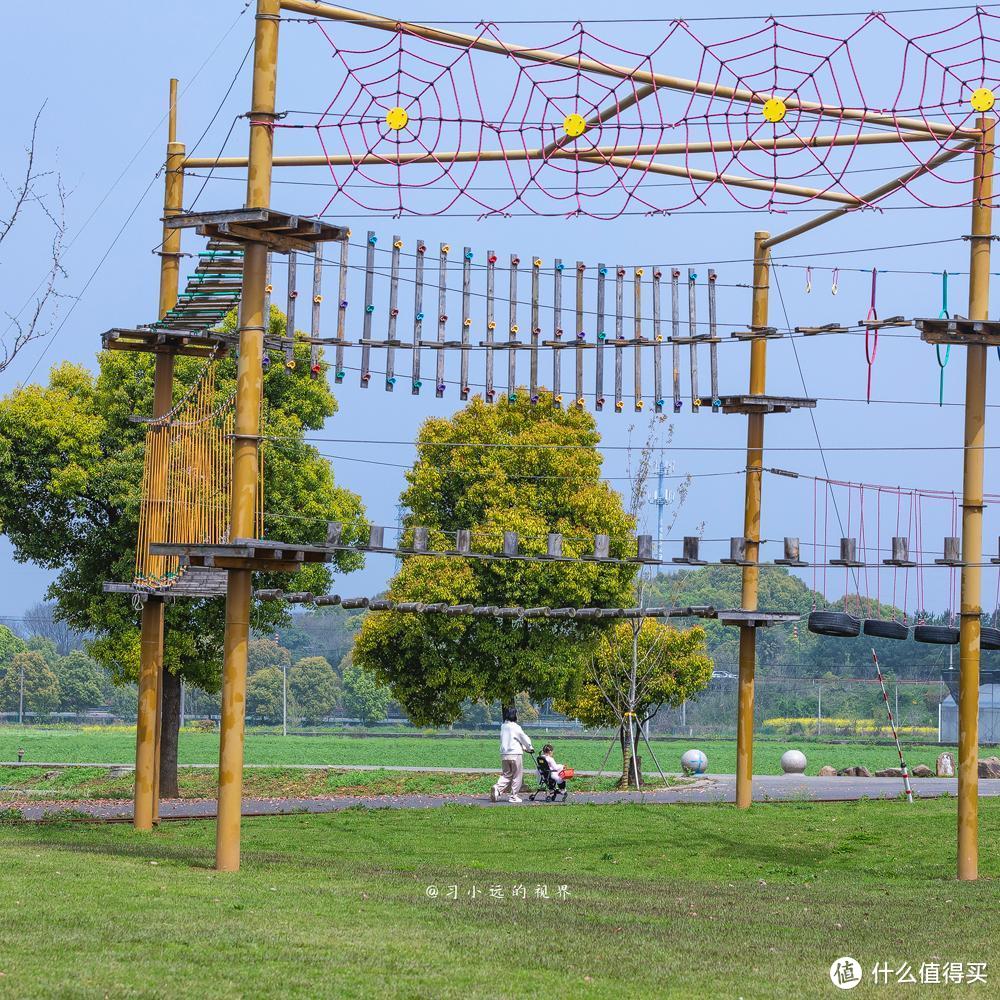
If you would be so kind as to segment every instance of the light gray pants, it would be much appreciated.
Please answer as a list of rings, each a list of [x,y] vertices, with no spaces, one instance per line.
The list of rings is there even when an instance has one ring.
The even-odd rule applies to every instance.
[[[497,797],[507,794],[517,794],[521,789],[523,781],[523,755],[501,755],[501,776],[495,787]]]

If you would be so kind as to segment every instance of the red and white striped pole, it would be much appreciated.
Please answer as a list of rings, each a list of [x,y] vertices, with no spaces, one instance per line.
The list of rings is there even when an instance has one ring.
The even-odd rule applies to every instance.
[[[912,789],[910,783],[908,769],[903,757],[901,746],[892,712],[890,707],[882,673],[875,649],[872,647],[872,656],[880,685],[885,706],[896,747],[902,771],[905,790],[907,801],[912,803],[913,799]]]

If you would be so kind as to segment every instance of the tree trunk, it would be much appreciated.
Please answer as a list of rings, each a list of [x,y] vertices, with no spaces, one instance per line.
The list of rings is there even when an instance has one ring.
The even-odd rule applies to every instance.
[[[178,738],[180,722],[180,697],[181,687],[180,678],[168,670],[164,670],[162,675],[163,679],[163,693],[161,727],[160,766],[160,798],[177,798],[179,794],[177,769],[178,755]]]
[[[622,724],[619,733],[619,740],[622,752],[622,773],[618,783],[618,788],[634,788],[643,783],[641,765],[641,757],[638,752],[639,733],[635,729],[630,739],[626,725]]]

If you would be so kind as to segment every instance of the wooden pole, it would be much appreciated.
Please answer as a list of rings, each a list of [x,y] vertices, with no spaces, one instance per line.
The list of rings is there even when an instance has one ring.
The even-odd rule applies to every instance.
[[[860,201],[862,205],[867,205],[903,187],[920,176],[962,154],[975,146],[978,140],[963,142],[954,148],[943,152],[905,174],[874,189],[861,197]],[[779,244],[812,230],[843,216],[856,209],[849,205],[826,213],[768,239],[765,247],[769,250]]]
[[[137,713],[136,762],[133,824],[137,830],[149,830],[159,819],[160,734],[162,718],[162,690],[164,607],[161,599],[152,596],[143,606],[141,619],[139,697]],[[182,212],[185,146],[177,141],[177,79],[171,79],[169,86],[168,132],[165,176],[164,217]],[[158,315],[161,319],[177,302],[179,287],[179,268],[181,231],[163,227],[162,236]],[[174,358],[169,354],[156,354],[154,367],[153,416],[158,418],[169,412],[172,404],[173,372]],[[152,482],[160,482],[163,476],[153,476]]]
[[[939,141],[937,137],[924,133],[875,132],[858,134],[818,136],[787,136],[775,139],[752,139],[679,143],[656,143],[589,147],[568,149],[551,145],[542,148],[497,150],[464,150],[402,153],[347,153],[326,155],[310,154],[277,156],[273,158],[273,167],[392,165],[402,165],[420,163],[503,162],[543,159],[573,159],[591,156],[676,155],[837,147],[861,145],[879,145]],[[205,169],[246,168],[249,158],[242,156],[224,157],[189,157],[184,164],[188,169]],[[974,140],[963,143],[961,149],[968,149],[975,144]]]
[[[760,190],[797,197],[832,201],[858,208],[864,203],[856,196],[842,192],[826,190],[781,182],[712,171],[639,159],[627,156],[607,156],[579,154],[579,159],[587,162],[615,166],[647,172],[711,182],[720,182],[729,186]]]
[[[746,560],[751,564],[743,567],[741,606],[743,610],[756,610],[758,601],[760,525],[764,418],[762,413],[748,414],[747,455],[744,534],[746,541]],[[737,738],[737,771],[736,802],[737,808],[746,809],[752,804],[754,683],[756,648],[756,629],[751,626],[740,627]],[[757,231],[754,238],[753,288],[751,327],[767,326],[770,256],[765,244],[769,233]],[[766,338],[760,337],[751,342],[749,391],[751,395],[763,394],[765,390],[766,360]]]
[[[980,674],[981,578],[987,355],[987,346],[980,344],[967,346],[964,446],[960,642],[958,798],[958,879],[973,880],[978,878],[978,735]],[[986,320],[988,314],[992,225],[993,122],[983,116],[978,123],[983,132],[975,155],[970,246],[969,320]]]
[[[760,92],[724,85],[714,81],[694,81],[635,67],[620,66],[577,55],[559,53],[550,50],[512,46],[490,37],[449,31],[309,0],[281,0],[280,8],[313,17],[354,23],[400,35],[409,35],[459,47],[491,52],[519,60],[566,66],[584,71],[631,81],[636,84],[652,84],[658,88],[702,95],[739,103],[762,105],[773,96],[770,91]],[[972,135],[971,130],[956,129],[949,125],[876,112],[861,108],[844,108],[795,98],[789,95],[782,97],[787,108],[839,120],[859,121],[949,137],[957,135]]]
[[[263,386],[262,361],[265,329],[269,318],[265,313],[267,250],[262,243],[246,243],[234,433],[230,531],[232,539],[251,538],[256,530],[256,508],[259,468],[259,418]],[[228,574],[224,652],[216,854],[216,868],[221,871],[239,870],[247,656],[251,594],[251,573],[247,570],[230,570]],[[278,0],[258,0],[257,6],[246,206],[268,208],[270,197],[280,5]]]

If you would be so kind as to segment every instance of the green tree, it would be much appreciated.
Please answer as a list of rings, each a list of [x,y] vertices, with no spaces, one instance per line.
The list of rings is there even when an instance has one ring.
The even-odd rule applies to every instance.
[[[8,664],[6,673],[0,683],[0,703],[5,711],[15,712],[19,710],[21,686],[23,675],[24,712],[32,712],[39,716],[46,716],[58,707],[60,698],[59,681],[41,653],[32,651],[16,653]]]
[[[6,626],[0,625],[0,669],[7,666],[16,654],[26,651],[26,647],[23,641]]]
[[[566,556],[590,554],[595,533],[610,534],[614,556],[634,555],[634,521],[623,512],[620,496],[602,479],[599,437],[593,416],[581,408],[556,409],[550,394],[542,392],[538,404],[530,404],[527,392],[517,392],[516,401],[486,405],[479,397],[450,419],[429,419],[420,430],[416,463],[407,474],[408,486],[401,499],[407,509],[405,542],[416,525],[428,526],[432,549],[453,547],[456,529],[471,529],[474,551],[500,552],[504,529],[518,531],[522,553],[545,553],[547,532],[562,532]],[[581,622],[411,615],[389,612],[367,615],[354,646],[354,662],[375,672],[417,725],[450,723],[459,717],[466,700],[511,703],[521,690],[536,700],[559,695],[585,668],[601,626]],[[436,558],[423,556],[407,558],[391,583],[388,596],[394,600],[509,606],[619,606],[629,599],[635,570],[632,566]],[[467,447],[468,441],[501,447]]]
[[[280,722],[283,716],[283,671],[273,666],[260,668],[249,678],[247,688],[247,714],[254,717],[256,721],[271,725]]]
[[[103,672],[97,663],[78,649],[55,661],[54,670],[59,682],[60,698],[59,707],[61,711],[78,712],[105,704],[104,692],[102,688]]]
[[[343,683],[343,708],[348,716],[359,719],[362,724],[367,726],[374,722],[386,720],[390,697],[388,690],[380,684],[371,672],[349,660],[342,665]]]
[[[642,780],[638,762],[642,728],[664,706],[677,706],[707,686],[711,678],[713,662],[706,652],[704,630],[699,626],[677,629],[656,618],[619,621],[613,629],[602,635],[582,684],[572,697],[556,703],[556,710],[576,718],[588,726],[611,726],[617,728],[622,752],[622,784],[633,785]]]
[[[329,662],[324,657],[307,657],[299,660],[292,666],[288,679],[288,686],[298,712],[306,723],[317,724],[330,714],[336,706],[340,693],[340,687],[338,677]]]
[[[78,631],[91,633],[88,652],[120,682],[136,680],[139,662],[139,616],[126,598],[102,593],[104,580],[128,581],[133,572],[145,443],[145,429],[129,418],[152,412],[153,355],[115,351],[99,354],[97,375],[81,366],[64,363],[51,370],[48,384],[22,386],[0,402],[0,526],[14,547],[15,558],[58,571],[47,595],[58,604],[57,616]],[[338,409],[325,376],[310,377],[308,344],[296,346],[297,367],[290,369],[275,358],[264,377],[265,449],[264,473],[265,529],[269,539],[306,542],[322,541],[328,519],[344,522],[348,540],[361,537],[363,510],[358,496],[336,485],[328,462],[304,438],[304,431],[319,429]],[[161,788],[166,795],[175,790],[180,679],[208,691],[217,691],[221,681],[224,599],[178,600],[166,606],[165,663]],[[331,567],[316,564],[291,577],[258,575],[254,584],[324,592],[330,580]],[[251,625],[258,634],[272,634],[289,616],[282,602],[254,602]],[[198,379],[205,362],[179,356],[175,368],[174,397],[178,400]],[[235,389],[236,361],[232,354],[216,362],[219,401],[228,398]],[[358,568],[361,558],[357,553],[340,553],[332,565],[343,571]],[[284,333],[284,317],[272,306],[270,333]]]
[[[252,675],[263,669],[289,667],[291,663],[291,652],[271,639],[261,638],[252,640],[248,643],[248,674]]]

